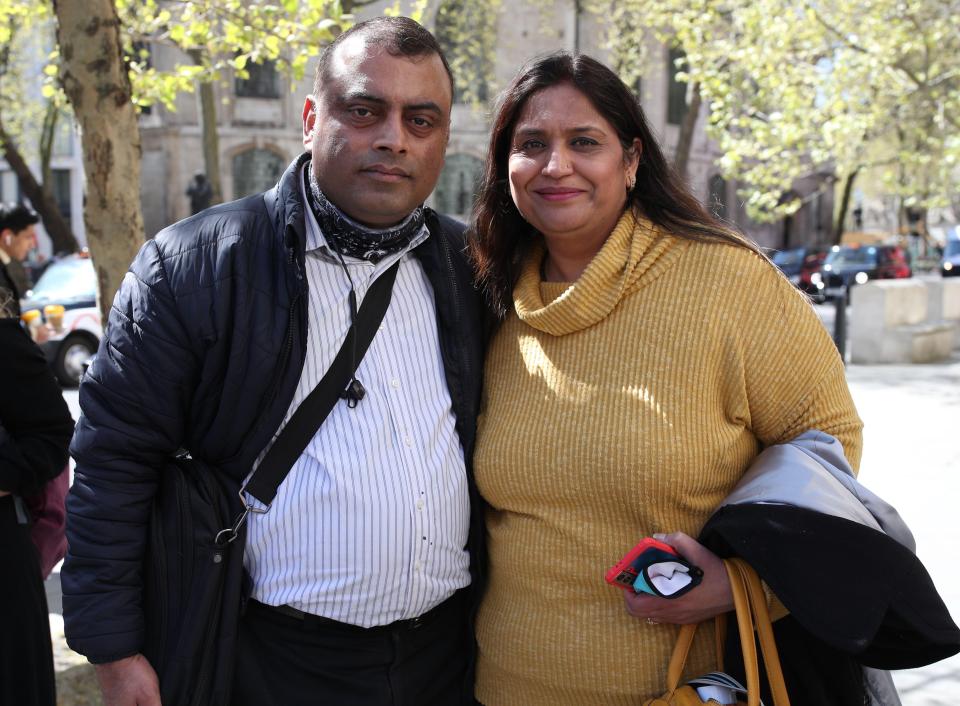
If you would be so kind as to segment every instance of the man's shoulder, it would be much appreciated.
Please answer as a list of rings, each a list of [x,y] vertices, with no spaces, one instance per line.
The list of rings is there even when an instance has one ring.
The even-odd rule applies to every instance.
[[[133,267],[134,272],[148,283],[160,279],[166,279],[170,287],[178,294],[204,289],[221,281],[237,277],[244,279],[254,277],[276,259],[271,254],[283,245],[282,228],[276,225],[265,202],[264,193],[212,207],[169,226],[156,235],[152,242],[145,246]]]
[[[200,248],[214,244],[224,239],[242,239],[261,235],[264,229],[271,221],[264,198],[264,194],[258,194],[214,206],[166,227],[157,234],[154,239],[161,250],[168,254],[181,254],[186,251]]]

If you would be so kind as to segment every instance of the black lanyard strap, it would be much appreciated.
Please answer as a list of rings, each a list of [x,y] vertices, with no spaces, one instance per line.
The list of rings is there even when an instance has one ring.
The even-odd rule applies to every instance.
[[[264,458],[241,491],[241,498],[245,492],[269,509],[280,485],[297,459],[331,411],[349,382],[377,332],[391,301],[392,290],[400,262],[398,260],[371,285],[358,311],[355,324],[351,326],[335,358],[323,378],[300,405],[281,432]],[[256,511],[248,506],[243,517],[250,511]],[[240,519],[234,529],[239,529]]]

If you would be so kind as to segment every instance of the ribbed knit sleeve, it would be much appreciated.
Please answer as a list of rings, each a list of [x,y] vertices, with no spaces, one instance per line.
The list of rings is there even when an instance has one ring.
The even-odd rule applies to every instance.
[[[808,429],[819,429],[839,438],[853,469],[860,467],[862,423],[857,415],[845,378],[843,363],[829,335],[806,298],[769,264],[756,257],[750,268],[752,276],[745,288],[755,304],[743,303],[739,337],[743,347],[743,365],[745,389],[750,406],[750,427],[765,446],[789,441]]]

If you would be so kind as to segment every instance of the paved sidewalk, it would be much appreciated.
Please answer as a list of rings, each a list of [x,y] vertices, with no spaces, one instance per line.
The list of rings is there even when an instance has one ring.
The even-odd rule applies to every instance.
[[[960,532],[957,509],[960,498],[960,355],[956,355],[950,362],[937,364],[882,366],[849,366],[847,376],[853,396],[864,423],[864,453],[859,480],[896,506],[915,534],[918,555],[924,563],[956,622],[960,622]],[[924,668],[894,673],[904,706],[943,706],[956,703],[960,687],[960,660],[958,656]]]
[[[955,620],[960,623],[960,524],[956,507],[960,501],[960,353],[947,363],[894,366],[849,366],[847,375],[852,393],[865,426],[865,446],[860,479],[882,497],[894,504],[914,531],[919,553]],[[960,691],[960,656],[923,668],[894,674],[904,706],[945,706],[954,704]],[[100,703],[91,696],[90,670],[78,656],[68,650],[62,640],[62,620],[59,615],[51,615],[63,706],[85,706]],[[51,611],[59,609],[57,576],[50,585]],[[76,416],[76,391],[65,394]]]

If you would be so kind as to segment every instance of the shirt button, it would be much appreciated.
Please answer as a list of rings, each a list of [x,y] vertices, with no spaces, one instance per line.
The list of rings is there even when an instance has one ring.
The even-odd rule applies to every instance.
[[[422,500],[418,500],[416,504],[416,506],[418,510],[422,510],[424,506],[424,501]]]
[[[422,565],[420,561],[417,561],[415,564],[415,569],[417,572],[421,571]]]
[[[412,447],[413,445],[413,439],[409,436],[408,436],[404,438],[404,442],[407,447]]]
[[[391,380],[391,386],[395,388],[399,388],[400,386],[400,380],[397,378],[395,378]]]

